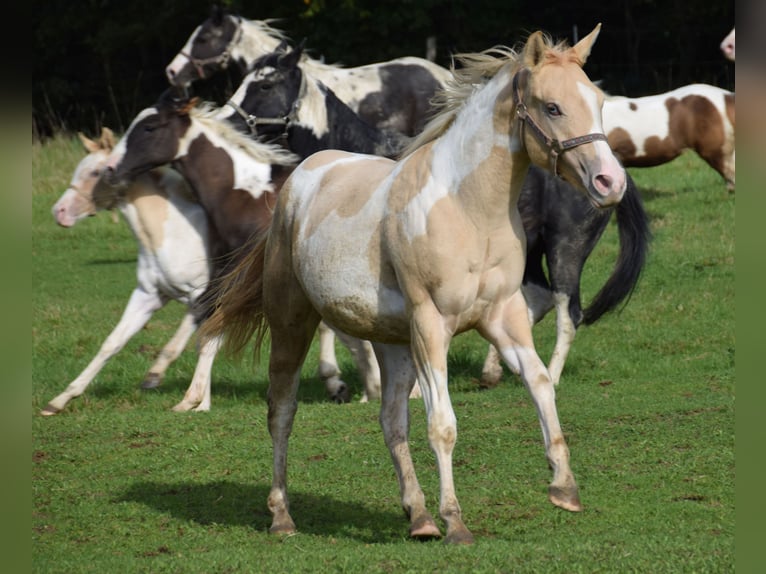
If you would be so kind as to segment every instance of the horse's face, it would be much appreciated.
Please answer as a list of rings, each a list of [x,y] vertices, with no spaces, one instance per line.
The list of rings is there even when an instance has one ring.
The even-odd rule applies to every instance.
[[[166,68],[166,75],[172,86],[186,87],[196,80],[206,78],[227,67],[231,56],[229,52],[239,32],[239,22],[235,17],[214,8],[213,14],[201,25],[197,27],[181,50]]]
[[[71,227],[84,218],[94,215],[99,207],[109,208],[113,205],[98,205],[101,198],[98,190],[106,186],[98,186],[105,171],[109,155],[114,146],[114,135],[108,128],[102,128],[102,134],[99,140],[91,140],[82,134],[78,134],[81,141],[89,153],[80,161],[75,169],[69,186],[52,208],[52,213],[57,223],[63,227]]]
[[[284,52],[279,49],[258,59],[250,72],[230,100],[236,104],[247,113],[259,119],[272,119],[277,120],[287,118],[299,99],[302,79],[302,72],[298,66],[301,50]],[[256,123],[258,135],[278,136],[284,132],[286,124],[278,123]],[[235,113],[226,119],[236,124],[245,121]]]
[[[524,144],[532,163],[549,171],[553,169],[567,181],[587,194],[593,204],[599,207],[611,206],[620,201],[626,188],[626,175],[624,169],[610,148],[604,135],[601,112],[604,95],[589,79],[582,69],[599,30],[598,26],[593,32],[563,55],[555,55],[542,44],[542,36],[532,35],[524,51],[524,64],[530,70],[525,86],[519,86],[521,97],[532,119],[548,137],[572,148],[556,151],[529,125],[522,127]],[[586,135],[584,140],[572,140]],[[557,155],[555,163],[551,158]]]
[[[106,179],[112,185],[123,184],[133,179],[138,175],[151,169],[171,162],[177,157],[181,140],[187,132],[191,123],[188,113],[189,107],[194,105],[194,101],[180,105],[166,103],[161,100],[155,107],[147,108],[138,114],[131,124],[123,137],[116,145],[109,158]]]

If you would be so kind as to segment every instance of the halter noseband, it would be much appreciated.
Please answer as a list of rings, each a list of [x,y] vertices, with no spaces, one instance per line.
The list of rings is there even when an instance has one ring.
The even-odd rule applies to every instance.
[[[281,117],[271,118],[258,117],[253,114],[250,114],[239,105],[231,100],[228,100],[225,105],[232,107],[243,119],[248,127],[251,135],[258,136],[257,125],[281,125],[285,127],[280,137],[287,138],[289,126],[297,119],[298,112],[300,108],[301,102],[306,92],[306,81],[304,72],[300,69],[301,77],[301,82],[298,94],[287,115]]]
[[[200,79],[204,79],[204,65],[212,63],[219,64],[223,70],[228,67],[232,52],[237,43],[241,40],[243,33],[242,20],[240,16],[236,18],[237,26],[234,35],[232,39],[221,54],[207,58],[194,58],[188,53],[182,50],[180,54],[185,57],[194,67]]]
[[[551,170],[554,175],[558,175],[557,170],[557,161],[560,154],[568,150],[584,144],[593,142],[598,140],[607,141],[606,135],[602,133],[593,133],[581,136],[574,137],[563,141],[550,137],[546,133],[535,121],[529,113],[527,108],[523,101],[519,86],[519,77],[524,73],[525,80],[529,73],[529,68],[522,68],[513,76],[513,101],[516,108],[516,113],[522,127],[522,136],[521,140],[523,146],[523,129],[525,125],[530,127],[533,133],[542,144],[549,149],[551,161]]]

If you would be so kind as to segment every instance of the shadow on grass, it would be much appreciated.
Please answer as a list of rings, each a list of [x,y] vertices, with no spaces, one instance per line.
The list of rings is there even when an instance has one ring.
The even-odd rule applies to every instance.
[[[180,520],[191,521],[200,525],[249,526],[260,532],[266,532],[271,524],[271,517],[266,504],[269,491],[269,485],[246,485],[228,481],[220,481],[206,484],[186,482],[137,482],[114,501],[138,503],[162,513],[167,513]],[[350,538],[365,543],[381,543],[401,540],[408,533],[408,521],[402,512],[372,510],[362,504],[339,500],[294,489],[290,491],[291,514],[300,533],[316,535]]]

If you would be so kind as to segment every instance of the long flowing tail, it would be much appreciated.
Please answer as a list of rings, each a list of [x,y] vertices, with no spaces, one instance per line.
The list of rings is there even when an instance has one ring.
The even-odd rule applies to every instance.
[[[268,326],[263,311],[263,281],[264,255],[269,228],[267,227],[243,246],[238,254],[238,262],[216,282],[212,289],[213,312],[202,324],[199,330],[200,341],[205,341],[211,338],[223,336],[223,345],[221,349],[225,354],[235,357],[241,356],[242,352],[253,335],[257,335],[254,353],[257,362],[261,344],[268,331]]]
[[[645,263],[651,236],[647,215],[638,191],[632,178],[628,176],[627,189],[623,198],[616,207],[616,215],[619,232],[620,251],[617,261],[610,277],[583,313],[583,322],[587,325],[594,323],[604,314],[614,309],[622,302],[626,304],[636,286]]]

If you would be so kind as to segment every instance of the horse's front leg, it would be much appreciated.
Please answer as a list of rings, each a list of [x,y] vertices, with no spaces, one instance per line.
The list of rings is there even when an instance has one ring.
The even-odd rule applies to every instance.
[[[319,335],[319,365],[318,370],[320,378],[324,383],[327,392],[331,400],[336,403],[344,403],[349,402],[350,392],[347,384],[340,378],[341,372],[338,365],[335,349],[335,332],[323,320],[319,325],[318,331]]]
[[[440,479],[440,515],[447,525],[446,543],[469,544],[473,542],[473,536],[463,522],[461,509],[455,491],[453,476],[452,455],[457,437],[456,419],[451,403],[448,390],[447,351],[452,336],[448,333],[441,315],[433,304],[428,302],[418,305],[413,311],[411,330],[411,346],[419,384],[427,413],[428,436],[430,445],[436,456]]]
[[[568,449],[561,429],[556,407],[554,385],[547,369],[534,348],[531,325],[528,319],[527,305],[521,292],[517,292],[500,308],[495,309],[490,315],[490,320],[481,327],[482,334],[496,346],[509,368],[519,373],[534,402],[542,430],[548,460],[553,472],[553,479],[549,487],[549,498],[553,504],[571,511],[582,511],[577,485],[570,467]]]
[[[111,357],[117,354],[134,335],[146,324],[155,311],[163,307],[166,300],[156,293],[151,293],[137,287],[133,292],[119,322],[103,343],[98,353],[78,377],[68,385],[64,392],[55,397],[42,409],[40,414],[47,416],[59,413],[67,404],[70,400],[81,395]]]

